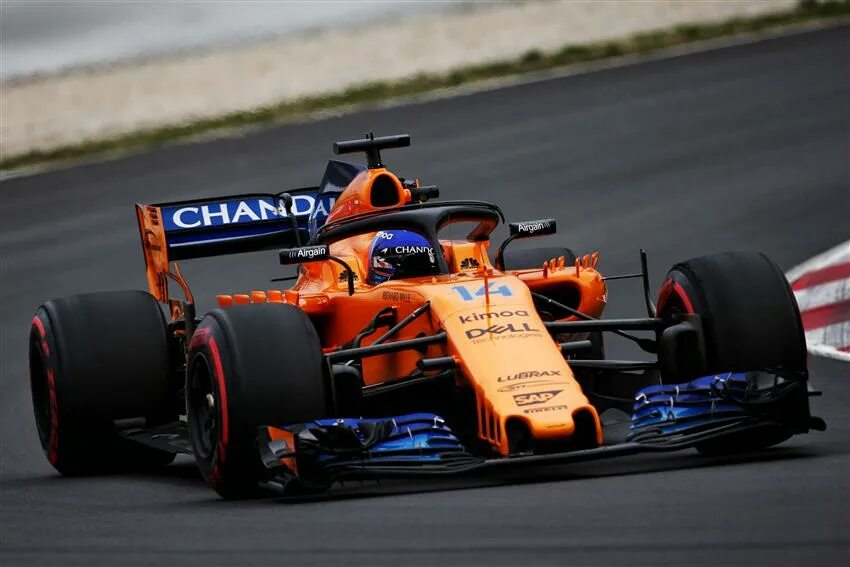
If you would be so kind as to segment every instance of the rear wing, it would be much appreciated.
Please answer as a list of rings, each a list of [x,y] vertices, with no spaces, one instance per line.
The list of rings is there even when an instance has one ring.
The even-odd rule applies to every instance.
[[[309,239],[308,227],[312,216],[320,227],[324,222],[334,201],[318,197],[320,190],[317,186],[287,191],[292,197],[298,236],[284,204],[283,194],[247,194],[136,206],[137,216],[144,254],[150,292],[159,301],[168,302],[167,279],[172,278],[188,291],[178,272],[171,273],[168,262],[179,260],[295,246],[299,240],[303,243]]]

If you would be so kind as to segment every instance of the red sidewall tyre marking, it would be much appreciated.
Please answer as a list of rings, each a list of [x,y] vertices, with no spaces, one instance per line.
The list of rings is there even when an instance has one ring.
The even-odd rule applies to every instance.
[[[222,477],[220,466],[226,463],[229,440],[229,420],[227,394],[222,361],[219,347],[209,327],[204,326],[197,329],[192,338],[190,348],[205,347],[210,359],[212,373],[218,389],[218,397],[217,401],[220,416],[218,437],[216,445],[214,462],[207,479],[212,488],[216,488]]]
[[[59,429],[58,404],[56,392],[55,377],[54,371],[51,367],[50,354],[50,350],[46,335],[46,331],[43,323],[37,315],[33,320],[32,324],[38,331],[40,338],[40,344],[47,376],[50,418],[50,425],[48,437],[47,458],[52,465],[56,465],[59,458],[58,454],[59,444]]]
[[[674,294],[679,298],[686,313],[692,314],[695,312],[691,301],[684,289],[680,284],[672,279],[667,279],[662,286],[659,295],[657,309],[659,313],[669,300],[672,293]]]
[[[221,411],[221,423],[219,444],[217,448],[217,461],[223,463],[226,458],[226,450],[229,440],[228,408],[226,390],[223,369],[219,349],[215,338],[210,337],[209,342],[209,348],[211,356],[213,360],[213,373],[218,385],[219,391],[219,403]]]

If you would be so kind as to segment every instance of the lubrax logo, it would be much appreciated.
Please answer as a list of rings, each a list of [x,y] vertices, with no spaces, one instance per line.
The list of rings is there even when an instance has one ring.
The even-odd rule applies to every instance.
[[[552,371],[526,371],[506,376],[500,377],[496,380],[499,382],[508,382],[532,378],[536,378],[556,376],[561,376],[561,370],[554,370]]]
[[[497,312],[490,312],[476,313],[469,315],[462,315],[458,317],[459,321],[464,324],[476,321],[484,321],[497,318],[516,316],[527,317],[529,313],[525,310],[518,310],[514,311],[510,310],[505,310]]]
[[[519,394],[513,395],[513,397],[517,406],[521,406],[541,404],[547,402],[557,396],[563,390],[552,390],[548,391],[544,391],[526,394]]]
[[[478,328],[467,330],[466,333],[467,338],[474,339],[489,335],[503,335],[507,333],[539,333],[539,330],[533,328],[527,323],[523,323],[522,325],[511,323],[501,325],[493,325],[486,328]]]

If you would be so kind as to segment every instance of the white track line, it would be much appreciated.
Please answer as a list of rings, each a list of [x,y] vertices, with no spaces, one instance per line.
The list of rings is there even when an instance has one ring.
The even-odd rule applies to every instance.
[[[844,339],[850,332],[850,323],[846,322],[812,330],[806,332],[808,351],[812,354],[850,362],[850,353],[840,351],[833,347],[821,342],[826,340],[839,342],[846,345]],[[827,266],[850,261],[850,239],[808,260],[793,268],[786,273],[786,277],[791,284],[806,273],[818,270]],[[840,280],[836,282],[830,282],[795,292],[801,310],[821,306],[827,297],[834,297],[834,293],[845,292],[850,284],[847,280]]]

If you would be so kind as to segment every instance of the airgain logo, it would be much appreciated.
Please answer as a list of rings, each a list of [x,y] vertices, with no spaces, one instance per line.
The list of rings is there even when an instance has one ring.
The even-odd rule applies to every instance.
[[[517,406],[523,406],[543,404],[551,400],[564,390],[551,390],[549,391],[544,391],[526,394],[521,394],[513,395],[513,397]]]

